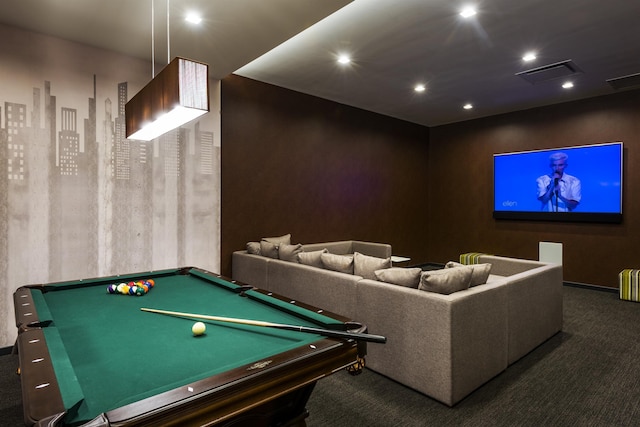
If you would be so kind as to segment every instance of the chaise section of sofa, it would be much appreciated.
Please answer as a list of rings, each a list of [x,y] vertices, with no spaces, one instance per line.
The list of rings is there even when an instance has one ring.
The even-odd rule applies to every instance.
[[[312,266],[277,260],[272,260],[268,265],[269,281],[265,289],[285,296],[290,299],[310,304],[354,320],[359,320],[356,316],[356,286],[362,277],[351,274],[321,269]]]
[[[271,259],[267,257],[248,253],[245,249],[244,251],[237,251],[232,254],[232,279],[263,289],[268,289],[268,272],[267,274],[268,265]]]
[[[232,279],[239,281],[264,289],[269,289],[268,266],[271,261],[284,261],[261,255],[251,254],[244,250],[237,251],[232,254]],[[326,250],[330,253],[338,255],[352,255],[356,252],[366,255],[381,258],[390,258],[392,253],[391,245],[379,243],[352,240],[307,244],[301,245],[302,252],[310,252]]]
[[[307,303],[355,320],[356,286],[358,281],[363,280],[362,276],[335,271],[249,253],[245,251],[237,251],[232,254],[232,279],[283,295],[291,299]],[[330,254],[339,255],[352,255],[356,252],[368,256],[385,259],[391,257],[392,249],[389,244],[351,240],[306,244],[302,245],[302,252],[313,252],[325,250]]]
[[[499,279],[492,283],[445,295],[369,280],[361,280],[357,288],[357,319],[368,326],[370,330],[387,337],[386,345],[368,345],[367,367],[451,406],[507,368],[507,298],[506,279]]]

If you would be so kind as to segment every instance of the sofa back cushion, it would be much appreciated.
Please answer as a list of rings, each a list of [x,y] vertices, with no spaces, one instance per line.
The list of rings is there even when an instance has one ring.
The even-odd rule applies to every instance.
[[[298,259],[301,264],[307,265],[319,268],[323,268],[321,257],[322,254],[328,253],[327,249],[320,249],[322,250],[310,251],[303,251],[298,254]]]
[[[260,243],[260,255],[270,258],[277,259],[279,258],[279,244],[270,242],[263,239]]]
[[[392,254],[392,245],[372,242],[356,241],[352,241],[352,250],[354,253],[357,252],[367,255],[380,258],[390,258]]]
[[[279,254],[279,258],[284,261],[286,261],[298,263],[299,261],[298,255],[302,250],[302,245],[300,244],[293,245],[281,243],[278,250]]]
[[[492,265],[489,263],[484,263],[482,264],[472,264],[468,266],[472,268],[472,275],[470,285],[472,287],[487,283],[491,271]],[[461,267],[465,265],[454,261],[450,261],[445,264],[445,268]]]
[[[333,254],[339,254],[344,255],[353,253],[353,248],[352,241],[338,241],[334,242],[321,243],[307,244],[303,244],[303,251],[316,251],[326,249]]]
[[[351,240],[347,240],[343,241],[338,241],[322,243],[303,244],[303,251],[315,251],[327,248],[330,253],[343,255],[350,254],[357,252],[367,255],[382,258],[389,258],[392,254],[392,247],[388,244]]]
[[[248,254],[258,255],[262,255],[261,254],[260,242],[248,242],[246,245],[246,250]]]
[[[321,261],[324,268],[330,270],[348,274],[354,274],[354,260],[353,256],[347,255],[340,255],[329,253],[321,253]]]
[[[276,244],[280,244],[282,243],[287,244],[291,244],[291,234],[287,234],[285,235],[274,237],[265,237],[260,240]]]
[[[448,295],[463,290],[468,289],[470,285],[473,270],[471,266],[462,266],[437,270],[425,271],[421,274],[421,278],[419,288],[421,290]]]
[[[361,276],[366,279],[376,280],[375,271],[392,267],[391,266],[391,258],[381,258],[365,255],[358,252],[354,252],[353,262],[354,274]]]
[[[375,280],[416,289],[418,288],[420,281],[420,277],[422,272],[422,268],[408,268],[392,267],[375,271]]]

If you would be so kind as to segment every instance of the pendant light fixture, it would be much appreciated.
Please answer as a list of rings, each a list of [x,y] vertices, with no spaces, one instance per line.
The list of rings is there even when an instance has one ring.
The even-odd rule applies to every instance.
[[[126,138],[131,139],[149,141],[185,124],[208,112],[209,108],[208,64],[177,57],[170,61],[169,30],[169,0],[167,0],[167,57],[168,65],[156,76],[152,76],[152,80],[125,105]],[[152,70],[154,67],[154,6],[152,1]]]

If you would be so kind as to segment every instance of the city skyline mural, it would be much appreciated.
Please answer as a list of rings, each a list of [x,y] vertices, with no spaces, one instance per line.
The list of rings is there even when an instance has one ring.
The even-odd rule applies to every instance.
[[[144,74],[145,62],[49,37],[0,26],[0,35],[16,43],[2,43],[0,71],[0,281],[0,316],[8,318],[4,330],[0,331],[0,345],[10,345],[15,334],[13,323],[13,291],[21,285],[76,279],[189,265],[193,265],[215,271],[219,270],[220,151],[214,130],[215,120],[211,114],[149,142],[126,140],[124,105],[151,76]]]

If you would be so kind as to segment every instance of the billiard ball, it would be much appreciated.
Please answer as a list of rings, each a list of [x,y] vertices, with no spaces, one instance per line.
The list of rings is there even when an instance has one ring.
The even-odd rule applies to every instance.
[[[206,325],[202,322],[197,322],[193,324],[192,328],[192,332],[194,336],[199,336],[204,334],[206,330]]]

